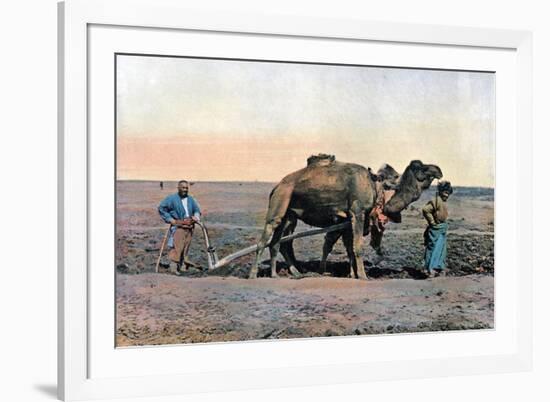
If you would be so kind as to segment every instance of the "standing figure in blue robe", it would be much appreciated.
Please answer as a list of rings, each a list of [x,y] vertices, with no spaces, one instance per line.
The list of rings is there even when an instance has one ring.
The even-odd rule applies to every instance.
[[[201,212],[199,204],[193,197],[188,194],[189,190],[189,184],[185,179],[178,182],[177,193],[168,196],[159,204],[158,211],[163,220],[171,225],[170,230],[170,235],[168,241],[168,247],[170,248],[169,257],[172,266],[171,271],[177,274],[182,272],[182,266],[186,271],[188,267],[198,267],[198,265],[191,262],[188,258],[188,254],[193,232],[194,222],[200,222]]]
[[[422,213],[428,224],[424,234],[424,244],[425,248],[424,259],[424,266],[427,276],[431,277],[439,275],[446,267],[447,245],[448,216],[447,201],[453,190],[450,182],[446,181],[441,181],[438,185],[437,194],[435,199],[429,201],[422,209]]]

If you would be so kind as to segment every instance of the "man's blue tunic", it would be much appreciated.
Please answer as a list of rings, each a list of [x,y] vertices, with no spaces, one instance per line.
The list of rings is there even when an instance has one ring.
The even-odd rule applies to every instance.
[[[182,203],[182,199],[178,193],[176,193],[166,197],[159,205],[158,210],[161,217],[166,223],[170,223],[171,219],[181,220],[185,218],[188,218],[201,213],[199,204],[194,198],[188,195],[187,198],[187,214]],[[177,227],[172,226],[168,243],[168,247],[173,247],[173,235]]]

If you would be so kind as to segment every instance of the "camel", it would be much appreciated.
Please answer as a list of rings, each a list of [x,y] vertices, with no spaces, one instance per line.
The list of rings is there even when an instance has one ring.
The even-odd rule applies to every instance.
[[[400,212],[412,203],[420,198],[422,192],[429,188],[434,178],[440,179],[442,176],[441,170],[436,165],[424,165],[420,160],[412,160],[409,165],[401,176],[388,164],[384,164],[380,169],[373,177],[377,188],[377,192],[380,197],[384,197],[384,191],[393,190],[395,194],[386,202],[383,208],[383,213],[388,217],[390,221],[397,223],[401,223],[401,216]],[[320,273],[326,272],[326,261],[335,244],[343,234],[340,230],[326,234],[323,248],[323,252],[320,267]],[[371,238],[370,245],[381,258],[383,254],[381,246],[383,234],[383,227],[381,231],[375,224],[371,229],[368,225],[365,225],[364,237],[369,234],[369,228]]]
[[[265,226],[258,244],[254,263],[248,278],[256,278],[262,253],[269,243],[270,254],[271,276],[276,278],[276,256],[280,251],[289,267],[290,272],[294,275],[301,275],[295,266],[295,258],[291,242],[279,243],[282,236],[293,232],[299,219],[309,225],[317,227],[326,227],[349,221],[352,226],[341,233],[350,261],[350,276],[366,280],[365,269],[360,255],[365,231],[366,220],[376,200],[376,186],[371,172],[361,165],[336,161],[333,155],[318,155],[308,158],[308,166],[284,177],[274,188],[270,194]],[[434,165],[425,165],[419,161],[412,161],[405,171],[396,187],[396,192],[383,210],[392,220],[400,221],[400,211],[410,203],[419,198],[422,190],[429,187],[433,179],[442,177],[441,169]]]

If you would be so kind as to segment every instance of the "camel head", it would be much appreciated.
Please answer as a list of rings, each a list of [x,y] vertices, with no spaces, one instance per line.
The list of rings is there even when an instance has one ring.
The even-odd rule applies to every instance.
[[[382,182],[385,189],[396,189],[396,187],[399,182],[400,175],[391,165],[384,163],[377,172],[376,175],[377,180]]]
[[[419,197],[410,202],[416,201],[420,197],[420,193],[424,190],[428,189],[434,179],[441,179],[443,176],[441,169],[436,165],[424,164],[418,160],[413,160],[409,165],[405,171],[403,175],[404,176],[409,173],[416,181],[416,186],[419,191],[418,196]],[[411,185],[415,181],[411,179]]]
[[[425,164],[418,160],[413,160],[402,174],[396,187],[396,193],[388,202],[384,208],[384,212],[393,222],[401,222],[401,217],[400,212],[413,202],[419,199],[422,192],[429,188],[434,179],[439,179],[443,177],[442,171],[437,165]]]

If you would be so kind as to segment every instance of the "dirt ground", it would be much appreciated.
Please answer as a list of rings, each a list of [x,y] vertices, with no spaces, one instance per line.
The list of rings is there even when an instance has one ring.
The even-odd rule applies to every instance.
[[[191,269],[182,278],[168,273],[166,255],[162,258],[160,273],[153,273],[165,227],[158,214],[156,208],[161,199],[174,191],[176,183],[166,183],[162,192],[157,182],[124,182],[117,182],[117,242],[116,246],[117,294],[117,346],[230,341],[364,334],[494,328],[493,189],[457,188],[449,201],[448,271],[444,277],[428,279],[421,273],[423,249],[422,234],[425,226],[420,209],[435,190],[426,191],[422,198],[404,211],[402,224],[390,224],[384,236],[384,259],[380,261],[367,245],[363,253],[369,281],[362,281],[346,278],[349,267],[342,243],[337,244],[327,266],[330,277],[317,275],[323,240],[323,235],[295,240],[294,245],[304,277],[298,280],[284,277],[287,273],[285,263],[277,262],[281,279],[259,278],[255,280],[246,280],[254,255],[245,256],[224,267],[211,271]],[[255,243],[261,234],[268,196],[273,183],[199,183],[191,186],[191,192],[200,203],[212,242],[220,258]],[[206,269],[207,261],[202,233],[196,229],[190,253],[191,259]],[[267,251],[260,275],[268,276]],[[297,231],[306,230],[307,226],[299,224]]]

